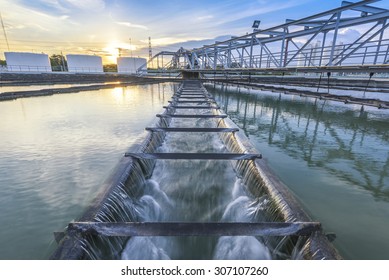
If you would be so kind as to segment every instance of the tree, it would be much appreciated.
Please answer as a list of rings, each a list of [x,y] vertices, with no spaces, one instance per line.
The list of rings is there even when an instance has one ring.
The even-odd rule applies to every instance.
[[[50,63],[53,71],[68,71],[67,62],[65,58],[62,54],[55,54],[51,55],[49,59],[50,59]]]
[[[105,64],[107,65],[103,65],[103,71],[106,72],[117,72],[117,64]]]
[[[0,66],[6,66],[7,64],[6,65],[6,60],[1,60],[0,58]]]

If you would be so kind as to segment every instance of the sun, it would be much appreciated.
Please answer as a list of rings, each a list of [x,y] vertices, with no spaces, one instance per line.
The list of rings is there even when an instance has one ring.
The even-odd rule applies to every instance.
[[[115,42],[111,42],[108,46],[103,49],[106,54],[103,58],[103,62],[107,64],[116,64],[117,62],[117,58],[121,56],[126,56],[130,51],[132,54],[132,51],[136,50],[136,46],[126,43]]]
[[[103,57],[103,61],[107,64],[116,64],[117,62],[117,57],[119,57],[120,53],[120,52],[119,48],[114,46],[115,45],[111,45],[103,49],[106,53],[107,54]]]

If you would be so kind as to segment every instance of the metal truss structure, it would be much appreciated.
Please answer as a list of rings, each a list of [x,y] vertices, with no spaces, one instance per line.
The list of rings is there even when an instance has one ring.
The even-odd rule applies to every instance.
[[[252,33],[238,37],[233,37],[229,40],[208,45],[190,50],[180,49],[176,52],[161,52],[157,54],[148,62],[149,68],[162,70],[177,69],[204,70],[274,69],[308,68],[357,66],[366,65],[384,65],[389,63],[389,37],[386,32],[389,25],[389,10],[367,5],[381,0],[367,0],[354,3],[346,1],[342,2],[341,7],[297,20],[287,19],[286,23],[267,29],[255,29]],[[352,42],[344,43],[339,40],[341,33],[358,26],[359,37]],[[260,21],[255,21],[253,27],[258,27]]]

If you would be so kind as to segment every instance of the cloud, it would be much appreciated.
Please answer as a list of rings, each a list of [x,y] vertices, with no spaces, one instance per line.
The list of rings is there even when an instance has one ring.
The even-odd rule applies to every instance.
[[[155,46],[166,46],[177,43],[185,41],[185,39],[172,37],[162,37],[158,38],[153,38],[152,41],[152,45]],[[147,44],[148,44],[148,40],[140,40],[142,43]]]
[[[46,27],[39,24],[33,23],[35,24],[31,24],[31,28],[32,27],[36,28],[42,31],[50,31],[50,29]]]
[[[84,10],[103,11],[105,8],[105,4],[104,0],[64,0],[64,2],[66,2],[73,6],[78,8],[79,9]]]
[[[329,1],[322,1],[316,2],[312,0],[249,0],[245,1],[237,0],[223,0],[213,1],[199,0],[196,5],[185,5],[184,1],[120,0],[0,0],[0,10],[3,16],[10,45],[16,49],[33,48],[40,51],[51,52],[53,48],[62,48],[73,52],[75,47],[80,45],[86,48],[101,49],[113,42],[126,42],[131,37],[137,56],[141,51],[148,55],[148,36],[152,38],[153,54],[164,49],[174,51],[182,46],[189,49],[207,44],[212,44],[215,40],[222,41],[230,37],[208,40],[224,34],[228,34],[240,36],[252,31],[251,26],[253,19],[262,19],[261,28],[271,27],[283,23],[285,18],[299,18],[308,14],[310,9],[305,9],[303,5],[309,3],[312,9],[319,9],[322,4]],[[345,43],[354,41],[359,35],[364,33],[363,27],[358,27],[357,31],[349,29],[340,30],[338,40]],[[295,40],[303,42],[307,39],[302,37]],[[331,41],[329,32],[327,36],[327,41]]]
[[[6,30],[10,32],[10,41],[14,38],[13,34],[23,34],[24,37],[32,36],[40,31],[49,31],[49,27],[53,27],[56,23],[58,21],[58,17],[42,10],[38,10],[32,7],[26,6],[20,6],[10,2],[6,4],[8,8],[4,14],[3,13],[3,18],[6,26]],[[16,32],[18,30],[28,30],[29,33],[27,34]],[[30,32],[34,30],[38,32]]]
[[[197,17],[197,20],[202,21],[212,19],[215,17],[212,15],[204,15],[206,16],[201,16]]]
[[[224,35],[211,39],[203,39],[183,38],[179,38],[181,39],[171,37],[155,39],[152,40],[152,45],[157,46],[159,50],[161,46],[163,50],[176,51],[182,47],[185,49],[189,49],[201,47],[204,45],[209,45],[215,43],[215,41],[223,41],[227,40],[231,38],[231,35]],[[145,44],[149,42],[145,40],[140,41],[144,43],[146,43]]]
[[[205,5],[194,6],[189,9],[185,9],[176,14],[174,9],[171,17],[161,17],[164,13],[152,13],[144,20],[148,20],[147,25],[150,31],[149,37],[156,38],[174,38],[173,42],[189,40],[196,40],[216,37],[222,34],[227,34],[242,35],[248,32],[252,31],[251,26],[253,18],[261,17],[265,15],[269,18],[269,15],[278,13],[282,10],[288,10],[313,0],[289,0],[285,1],[263,0],[240,1],[236,0],[229,0],[227,1],[219,1],[215,2],[211,1]],[[167,40],[161,40],[164,46]]]
[[[149,28],[143,25],[133,24],[129,22],[115,22],[116,24],[121,25],[128,27],[137,28],[141,29],[148,30]]]
[[[265,5],[259,5],[260,9],[255,6],[249,6],[245,9],[240,12],[235,12],[236,8],[234,5],[233,11],[226,13],[229,16],[222,16],[220,21],[216,22],[216,24],[221,25],[247,18],[255,16],[259,16],[265,14],[269,14],[280,10],[289,9],[303,4],[311,0],[302,0],[300,1],[288,1],[284,3],[279,3],[275,1],[273,3],[269,3]]]
[[[358,39],[361,35],[362,34],[358,31],[354,29],[346,28],[339,30],[339,39],[345,42],[346,43],[350,43]]]

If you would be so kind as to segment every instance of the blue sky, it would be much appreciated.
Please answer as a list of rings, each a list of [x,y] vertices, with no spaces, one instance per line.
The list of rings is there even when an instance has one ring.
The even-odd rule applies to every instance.
[[[163,50],[176,50],[179,45],[189,41],[184,46],[199,47],[205,39],[213,40],[218,37],[237,35],[242,35],[252,30],[251,25],[254,19],[260,19],[262,28],[269,27],[284,23],[286,18],[297,19],[341,6],[341,0],[233,0],[218,0],[214,1],[198,0],[171,0],[167,1],[137,0],[0,0],[0,9],[4,22],[11,51],[31,51],[49,53],[82,53],[103,55],[107,61],[117,55],[118,48],[122,48],[123,55],[128,55],[132,52],[135,56],[147,56],[148,36],[152,38],[153,53]],[[0,58],[7,49],[3,32],[0,31]],[[385,0],[372,5],[389,9],[389,1]]]

